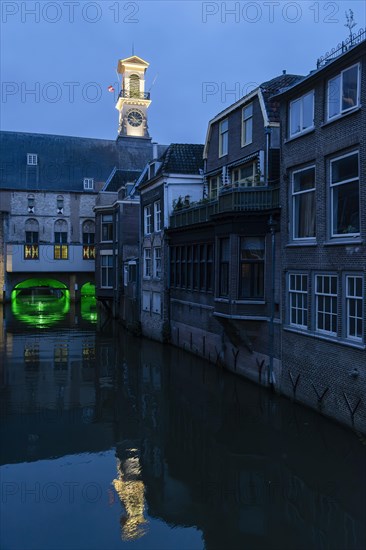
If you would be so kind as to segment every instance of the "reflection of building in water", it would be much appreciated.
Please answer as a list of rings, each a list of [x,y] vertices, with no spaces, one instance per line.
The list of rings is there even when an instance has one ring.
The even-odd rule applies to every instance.
[[[139,458],[137,449],[131,448],[126,451],[129,456],[123,460],[117,459],[117,468],[118,476],[112,483],[126,511],[126,515],[122,514],[120,522],[121,524],[121,534],[122,540],[135,540],[144,536],[147,532],[147,521],[144,516],[145,501],[144,498],[145,489],[143,481],[140,479],[141,471]]]

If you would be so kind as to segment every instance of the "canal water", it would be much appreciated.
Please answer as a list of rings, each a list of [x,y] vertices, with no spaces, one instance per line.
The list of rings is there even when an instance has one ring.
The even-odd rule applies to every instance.
[[[151,549],[364,549],[366,545],[366,439],[304,408],[234,376],[183,351],[129,335],[112,322],[100,325],[92,302],[76,307],[69,304],[60,311],[45,307],[37,311],[33,304],[19,304],[0,312],[1,469],[0,545],[2,549],[70,550]]]

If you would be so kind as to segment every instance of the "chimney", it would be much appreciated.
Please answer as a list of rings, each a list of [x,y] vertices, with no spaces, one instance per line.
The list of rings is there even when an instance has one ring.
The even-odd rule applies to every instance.
[[[282,73],[284,76],[286,74],[286,70],[283,70]]]

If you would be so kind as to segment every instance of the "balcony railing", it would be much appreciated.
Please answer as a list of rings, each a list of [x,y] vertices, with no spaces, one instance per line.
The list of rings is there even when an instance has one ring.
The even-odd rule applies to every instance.
[[[318,69],[325,65],[329,62],[333,60],[340,55],[344,53],[354,46],[360,43],[366,39],[366,30],[361,28],[358,32],[353,34],[348,38],[340,43],[339,44],[317,60],[317,67]]]
[[[224,188],[217,199],[212,201],[204,201],[193,204],[187,208],[183,208],[174,211],[170,218],[170,228],[176,228],[206,222],[210,220],[211,216],[222,213],[242,211],[243,212],[268,210],[279,207],[279,187],[272,188],[272,187],[239,188],[231,187],[226,190]]]
[[[150,100],[150,92],[141,92],[130,90],[121,90],[120,94],[119,92],[119,97],[122,98],[129,98],[127,99],[133,98],[145,100]]]

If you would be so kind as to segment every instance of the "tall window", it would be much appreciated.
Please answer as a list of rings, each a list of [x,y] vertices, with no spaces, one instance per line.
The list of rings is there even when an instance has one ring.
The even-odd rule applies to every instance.
[[[242,147],[252,143],[253,123],[253,104],[250,104],[243,108],[242,113],[242,130],[241,143]]]
[[[308,324],[308,276],[304,274],[289,274],[289,324],[301,328],[307,328]]]
[[[28,209],[28,213],[30,214],[34,214],[35,200],[35,198],[33,194],[29,194],[27,197]]]
[[[346,276],[346,325],[347,329],[346,332],[347,338],[358,341],[362,341],[363,335],[363,280],[362,276]]]
[[[54,259],[59,260],[67,260],[68,258],[67,230],[67,222],[64,220],[56,220],[54,228]]]
[[[240,237],[240,263],[239,286],[239,297],[245,299],[263,299],[264,295],[264,237]]]
[[[56,203],[57,205],[57,213],[58,215],[62,215],[64,211],[64,200],[63,196],[59,195],[58,194]]]
[[[83,260],[95,260],[95,225],[92,220],[84,221],[82,228],[83,238]]]
[[[294,136],[312,128],[314,124],[314,91],[312,91],[295,100],[290,103],[290,137]]]
[[[161,231],[161,203],[160,201],[156,201],[154,204],[154,229],[156,232]]]
[[[226,119],[219,123],[219,155],[220,157],[228,154],[228,119]]]
[[[292,176],[292,199],[293,203],[292,214],[293,238],[298,239],[314,238],[316,234],[316,219],[315,196],[315,167],[313,166],[294,172]]]
[[[229,272],[230,250],[230,238],[224,238],[219,240],[219,292],[220,296],[228,296],[229,292]]]
[[[357,64],[344,70],[335,77],[329,80],[328,85],[328,119],[330,119],[346,112],[356,107],[360,104],[360,65]]]
[[[140,80],[139,75],[133,73],[130,77],[130,97],[139,97],[140,95]]]
[[[144,277],[151,277],[152,272],[151,259],[151,248],[144,248]]]
[[[360,215],[359,186],[359,163],[358,152],[354,152],[331,161],[330,166],[331,209],[331,232],[332,236],[358,235],[360,232]]]
[[[337,336],[337,277],[330,275],[316,275],[315,282],[315,296],[316,302],[315,306],[316,324],[316,330],[322,333]]]
[[[113,215],[111,214],[103,214],[101,220],[101,241],[104,242],[108,242],[113,241]]]
[[[113,288],[113,255],[101,255],[101,288]]]
[[[32,260],[39,259],[39,244],[38,246],[39,238],[39,225],[37,220],[33,219],[28,219],[25,224],[25,234],[24,257],[25,260]]]
[[[154,277],[159,278],[161,277],[161,247],[156,247],[152,250],[154,250]]]
[[[215,177],[210,177],[208,180],[208,197],[211,201],[212,200],[216,199],[218,196],[219,184],[219,180],[220,180],[219,176],[213,176]]]
[[[149,205],[144,207],[144,234],[147,235],[151,234],[152,230],[152,209],[151,205]]]

